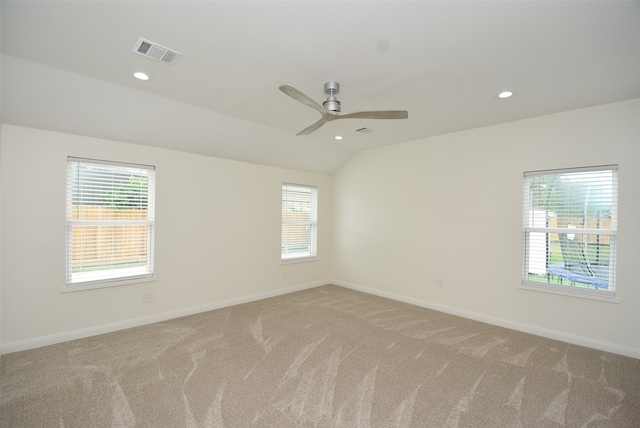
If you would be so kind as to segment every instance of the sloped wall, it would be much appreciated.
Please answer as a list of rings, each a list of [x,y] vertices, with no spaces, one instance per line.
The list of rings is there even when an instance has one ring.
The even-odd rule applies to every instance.
[[[333,275],[344,285],[367,288],[375,292],[495,323],[572,340],[640,357],[640,337],[632,326],[640,325],[640,288],[638,284],[638,247],[640,232],[640,98],[630,101],[600,106],[446,135],[362,152],[349,161],[334,177],[334,196]],[[522,191],[524,171],[607,164],[619,164],[619,229],[617,275],[617,304],[519,289],[522,264]],[[435,286],[437,278],[442,279],[443,287]]]

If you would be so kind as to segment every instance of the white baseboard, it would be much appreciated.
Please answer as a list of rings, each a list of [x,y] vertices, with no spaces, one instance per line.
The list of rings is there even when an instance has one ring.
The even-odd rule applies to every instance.
[[[437,304],[398,294],[383,291],[338,280],[332,280],[330,283],[346,288],[402,302],[477,321],[543,337],[577,345],[600,350],[634,358],[640,359],[640,349],[633,348],[585,337],[575,335],[500,318],[477,313],[449,306]]]
[[[339,280],[324,280],[251,295],[182,309],[133,319],[127,320],[36,338],[7,343],[1,346],[1,355],[50,345],[130,328],[164,321],[172,319],[268,298],[329,284],[333,284],[358,291],[470,319],[535,335],[630,357],[640,359],[640,349],[633,348],[552,330],[481,314],[444,305],[437,304],[398,294],[383,291]]]
[[[317,281],[309,283],[232,299],[205,304],[128,320],[120,321],[87,328],[41,337],[8,343],[1,345],[1,355],[50,345],[131,328],[204,312],[264,299],[329,284],[329,281]]]

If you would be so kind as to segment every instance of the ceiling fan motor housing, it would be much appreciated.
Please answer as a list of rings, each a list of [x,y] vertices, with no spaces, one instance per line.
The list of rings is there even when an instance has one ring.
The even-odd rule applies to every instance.
[[[339,112],[341,111],[341,107],[340,103],[335,96],[339,91],[340,86],[338,82],[329,81],[324,84],[324,92],[329,95],[329,96],[325,102],[323,102],[323,105],[328,111]]]

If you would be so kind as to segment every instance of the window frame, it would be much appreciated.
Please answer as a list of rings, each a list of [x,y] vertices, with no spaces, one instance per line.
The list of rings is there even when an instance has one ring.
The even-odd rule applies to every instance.
[[[281,263],[291,263],[314,260],[317,260],[318,203],[318,187],[311,185],[283,182],[281,195],[282,211],[281,242],[281,256],[280,254]],[[288,199],[288,192],[292,192],[296,189],[299,191],[309,191],[309,209],[310,215],[308,221],[295,220],[289,220],[285,219],[285,211],[284,206],[287,201],[302,203],[302,202]],[[291,242],[285,239],[286,227],[292,225],[297,225],[308,226],[309,230],[309,250],[307,253],[293,254],[288,254],[285,250]]]
[[[97,159],[67,156],[66,201],[66,232],[65,239],[66,243],[65,264],[66,281],[64,291],[73,291],[104,287],[115,286],[141,282],[155,281],[154,255],[155,239],[155,166]],[[129,219],[125,220],[109,219],[92,220],[73,218],[73,206],[78,206],[73,204],[74,183],[77,191],[83,183],[88,186],[92,185],[90,181],[85,182],[75,181],[72,176],[74,170],[73,164],[85,167],[111,169],[114,174],[122,174],[123,170],[131,173],[131,177],[139,177],[145,175],[147,178],[145,189],[146,193],[146,219]],[[87,275],[81,275],[77,272],[73,272],[73,227],[110,227],[117,228],[127,226],[146,226],[146,231],[144,241],[146,248],[145,256],[147,261],[138,268],[89,269]],[[114,208],[116,204],[103,206]],[[143,239],[134,242],[142,243]],[[143,193],[134,193],[138,196]],[[139,172],[146,171],[144,175]],[[114,180],[107,183],[115,183]]]
[[[521,277],[521,288],[599,300],[615,302],[619,302],[616,296],[616,280],[618,200],[618,165],[602,165],[596,166],[534,171],[528,171],[523,174],[523,216],[522,221],[523,229],[523,263]],[[531,184],[531,177],[542,176],[554,176],[559,177],[564,175],[611,171],[611,199],[605,199],[610,205],[610,228],[576,227],[569,224],[565,227],[552,227],[548,224],[543,225],[534,225],[535,205],[532,201]],[[582,235],[582,239],[586,239],[584,246],[588,246],[590,236],[606,236],[609,242],[607,285],[606,289],[600,288],[594,285],[595,289],[572,286],[577,282],[565,278],[566,283],[555,284],[548,279],[553,275],[548,270],[550,266],[548,258],[550,253],[551,238],[552,234]],[[544,234],[545,242],[545,267],[547,282],[530,280],[531,270],[530,260],[534,258],[532,246],[535,237],[531,234]],[[542,207],[549,213],[550,205]]]

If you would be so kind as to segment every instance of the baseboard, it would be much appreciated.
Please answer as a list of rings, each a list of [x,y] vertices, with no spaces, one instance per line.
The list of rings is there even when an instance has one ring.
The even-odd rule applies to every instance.
[[[368,287],[334,279],[313,282],[271,291],[211,303],[153,315],[96,326],[42,337],[3,344],[0,351],[2,355],[50,345],[131,328],[204,312],[268,298],[329,284],[333,284],[346,288],[454,315],[535,335],[630,357],[640,359],[640,350],[611,343],[525,324],[438,304],[394,293],[387,292]]]
[[[7,343],[0,346],[2,355],[74,340],[131,328],[204,312],[264,299],[329,284],[331,281],[318,281],[309,283],[232,299],[205,304],[138,318],[116,322],[47,336]]]
[[[522,323],[516,322],[501,318],[481,314],[444,305],[437,304],[430,302],[398,294],[383,291],[338,280],[332,280],[330,283],[346,288],[402,302],[477,321],[543,337],[577,345],[591,348],[634,358],[640,359],[640,349],[633,348],[585,337],[579,336]]]

